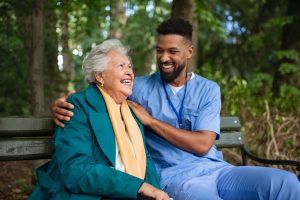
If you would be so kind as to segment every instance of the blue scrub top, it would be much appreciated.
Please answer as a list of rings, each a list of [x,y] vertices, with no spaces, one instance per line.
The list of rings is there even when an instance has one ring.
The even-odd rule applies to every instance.
[[[230,165],[223,161],[221,153],[216,149],[215,144],[205,156],[200,156],[180,149],[170,143],[156,134],[145,128],[146,141],[149,152],[161,177],[161,186],[163,187],[176,178],[184,180],[197,175],[203,175],[214,171],[224,166]],[[190,131],[208,130],[217,134],[217,140],[220,134],[220,121],[221,99],[219,86],[214,82],[195,74],[195,75],[187,84],[187,89],[183,107],[183,128]],[[130,99],[140,104],[155,118],[173,126],[179,128],[177,117],[170,105],[163,87],[163,84],[159,72],[148,76],[137,77],[134,84],[133,93]],[[169,97],[178,113],[184,94],[184,87],[174,94],[170,86],[166,84],[166,90]]]

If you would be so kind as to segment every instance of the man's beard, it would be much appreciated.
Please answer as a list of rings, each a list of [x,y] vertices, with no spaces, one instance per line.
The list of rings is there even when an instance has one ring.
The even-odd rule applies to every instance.
[[[185,64],[180,65],[176,68],[175,68],[173,72],[169,73],[166,73],[161,70],[162,65],[166,64],[170,64],[172,62],[167,62],[161,63],[160,61],[159,66],[161,75],[164,80],[168,83],[169,83],[176,79],[181,73],[185,67]]]

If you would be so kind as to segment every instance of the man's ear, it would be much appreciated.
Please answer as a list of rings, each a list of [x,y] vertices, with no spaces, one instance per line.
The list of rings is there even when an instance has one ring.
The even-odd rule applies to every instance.
[[[188,59],[192,57],[193,55],[194,49],[193,45],[192,45],[188,47],[187,53],[187,57]]]

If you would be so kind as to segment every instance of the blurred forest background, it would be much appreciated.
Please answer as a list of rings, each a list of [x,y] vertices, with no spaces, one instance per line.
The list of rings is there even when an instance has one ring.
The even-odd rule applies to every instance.
[[[130,53],[136,75],[145,75],[156,71],[155,50],[156,37],[155,29],[159,23],[168,18],[183,18],[192,22],[194,30],[193,42],[197,52],[190,63],[190,70],[217,82],[222,88],[222,115],[236,115],[241,118],[247,146],[256,154],[267,158],[300,160],[300,1],[296,0],[163,0],[24,0],[0,0],[0,101],[0,116],[41,116],[50,115],[49,107],[52,100],[72,89],[81,90],[86,86],[83,80],[81,63],[85,55],[95,45],[109,38],[118,38],[131,49]],[[240,156],[235,150],[225,150],[225,160],[238,164]]]

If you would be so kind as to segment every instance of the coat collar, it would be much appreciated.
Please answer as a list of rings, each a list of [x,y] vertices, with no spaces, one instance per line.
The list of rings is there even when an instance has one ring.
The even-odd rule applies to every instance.
[[[110,162],[111,162],[112,166],[115,166],[116,152],[116,147],[115,136],[113,130],[106,107],[105,102],[100,92],[95,84],[90,84],[88,88],[86,90],[86,100],[90,106],[89,113],[89,120],[91,124],[91,126],[93,130],[98,143],[101,149]]]
[[[96,84],[93,83],[89,85],[86,91],[86,99],[89,104],[96,110],[94,111],[101,113],[106,112],[107,114],[107,111],[103,97],[100,92],[96,85]]]
[[[116,147],[115,149],[116,144],[115,137],[113,129],[108,113],[103,96],[95,84],[90,84],[86,91],[86,99],[89,105],[93,108],[89,110],[89,119],[99,145],[102,150],[113,166],[115,167],[116,151]],[[139,127],[143,136],[143,126],[136,117],[132,111],[131,112]]]

